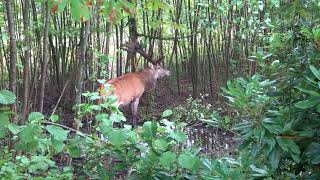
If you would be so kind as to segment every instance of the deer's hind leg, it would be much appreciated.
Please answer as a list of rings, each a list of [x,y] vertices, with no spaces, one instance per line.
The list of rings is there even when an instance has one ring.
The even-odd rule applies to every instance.
[[[138,108],[140,97],[136,98],[134,100],[131,104],[131,110],[133,117],[132,123],[134,127],[135,125],[136,127],[136,121],[138,117],[137,118]]]

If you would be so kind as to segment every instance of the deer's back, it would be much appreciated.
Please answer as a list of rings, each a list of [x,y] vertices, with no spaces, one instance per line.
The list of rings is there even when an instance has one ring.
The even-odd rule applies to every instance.
[[[114,95],[118,98],[119,104],[120,105],[126,105],[133,101],[136,98],[142,97],[141,96],[145,90],[145,84],[144,80],[139,73],[129,73],[124,75],[117,78],[111,80],[106,83],[111,84],[114,86]]]

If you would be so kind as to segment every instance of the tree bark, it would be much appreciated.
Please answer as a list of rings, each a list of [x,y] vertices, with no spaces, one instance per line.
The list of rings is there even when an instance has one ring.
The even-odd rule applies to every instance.
[[[76,85],[76,97],[75,101],[76,105],[82,104],[81,103],[81,98],[83,81],[83,77],[84,71],[83,73],[84,68],[84,65],[86,57],[86,51],[88,38],[90,23],[89,19],[88,21],[86,21],[84,26],[81,31],[80,48],[80,57],[78,67],[78,81]]]
[[[15,24],[13,14],[12,3],[14,2],[11,0],[7,0],[5,5],[6,5],[7,20],[8,24],[8,29],[10,40],[10,45],[9,43],[10,51],[10,70],[9,74],[10,78],[10,89],[15,95],[16,93],[16,86],[17,72],[16,68],[17,56],[16,34],[15,29]],[[12,111],[16,112],[17,110],[16,102],[12,105]],[[17,123],[17,119],[15,116],[12,120],[13,123]],[[15,101],[18,102],[18,98],[17,101]]]
[[[50,13],[48,7],[48,2],[46,2],[45,5],[45,9],[46,14],[44,35],[43,44],[43,56],[41,71],[40,89],[39,104],[39,112],[43,112],[43,106],[45,90],[45,84],[47,72],[48,58],[48,53],[49,35],[48,37],[49,31]]]
[[[28,0],[24,0],[24,5],[23,16],[24,26],[25,42],[25,46],[28,46],[25,51],[24,56],[24,66],[23,73],[24,71],[23,78],[23,83],[24,87],[23,92],[24,90],[23,103],[23,110],[22,121],[19,123],[23,124],[25,123],[27,114],[28,114],[28,108],[29,108],[28,104],[29,94],[29,71],[31,51],[31,39],[29,30],[30,24],[29,10],[30,8],[30,1]]]

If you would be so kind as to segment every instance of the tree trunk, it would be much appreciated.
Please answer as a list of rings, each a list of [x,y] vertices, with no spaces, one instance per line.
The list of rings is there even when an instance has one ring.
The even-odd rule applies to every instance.
[[[8,30],[10,38],[10,46],[9,44],[10,50],[10,70],[9,74],[10,78],[10,89],[15,95],[16,93],[16,83],[17,73],[16,69],[17,53],[16,37],[15,36],[16,32],[15,31],[15,23],[14,21],[12,5],[13,1],[11,0],[7,0],[6,2],[6,6],[8,26]],[[17,108],[16,103],[12,105],[12,111],[16,112],[17,110]],[[15,116],[12,120],[13,123],[17,123],[17,119]],[[18,102],[18,98],[17,101],[15,102]]]
[[[88,38],[90,23],[89,19],[88,21],[86,21],[84,26],[81,30],[80,45],[80,57],[78,67],[78,81],[76,85],[76,97],[75,101],[76,105],[82,104],[81,103],[81,99],[83,80],[83,74],[84,74],[83,70],[86,57],[86,50]]]
[[[129,20],[129,37],[130,41],[135,42],[137,41],[137,23],[135,18],[134,17],[130,17]],[[128,55],[127,63],[130,63],[131,61],[131,72],[135,72],[136,70],[136,66],[135,68],[136,62],[136,53],[130,53],[129,57]]]
[[[23,112],[21,124],[24,124],[28,113],[28,108],[29,108],[28,104],[29,94],[29,67],[30,63],[31,47],[31,39],[29,31],[30,21],[29,13],[30,5],[30,1],[28,0],[24,0],[24,5],[23,16],[24,26],[25,42],[25,46],[28,46],[25,51],[24,56],[24,66],[23,73],[24,71],[23,78],[24,89],[23,106]]]
[[[46,2],[45,5],[46,18],[45,21],[44,39],[43,42],[43,57],[41,71],[40,89],[39,104],[39,112],[43,112],[43,107],[45,88],[45,84],[47,72],[48,58],[48,48],[49,36],[48,38],[49,31],[50,13],[48,7],[48,2]]]

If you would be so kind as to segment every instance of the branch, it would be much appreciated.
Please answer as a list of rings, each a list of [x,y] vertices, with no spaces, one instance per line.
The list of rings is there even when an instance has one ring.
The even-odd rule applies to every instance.
[[[51,116],[54,114],[60,101],[62,97],[69,82],[69,81],[68,79],[65,85],[59,98],[51,114]]]
[[[76,130],[76,129],[71,128],[67,126],[52,122],[42,122],[43,123],[41,124],[52,125],[58,126],[71,131],[74,132],[79,135],[83,137],[89,137],[92,138],[90,136],[86,134]]]
[[[200,33],[207,28],[205,27],[191,34],[185,36],[171,37],[162,37],[149,35],[143,34],[139,34],[138,32],[137,36],[142,37],[140,36],[154,39],[163,40],[173,40],[180,39],[189,38]]]

